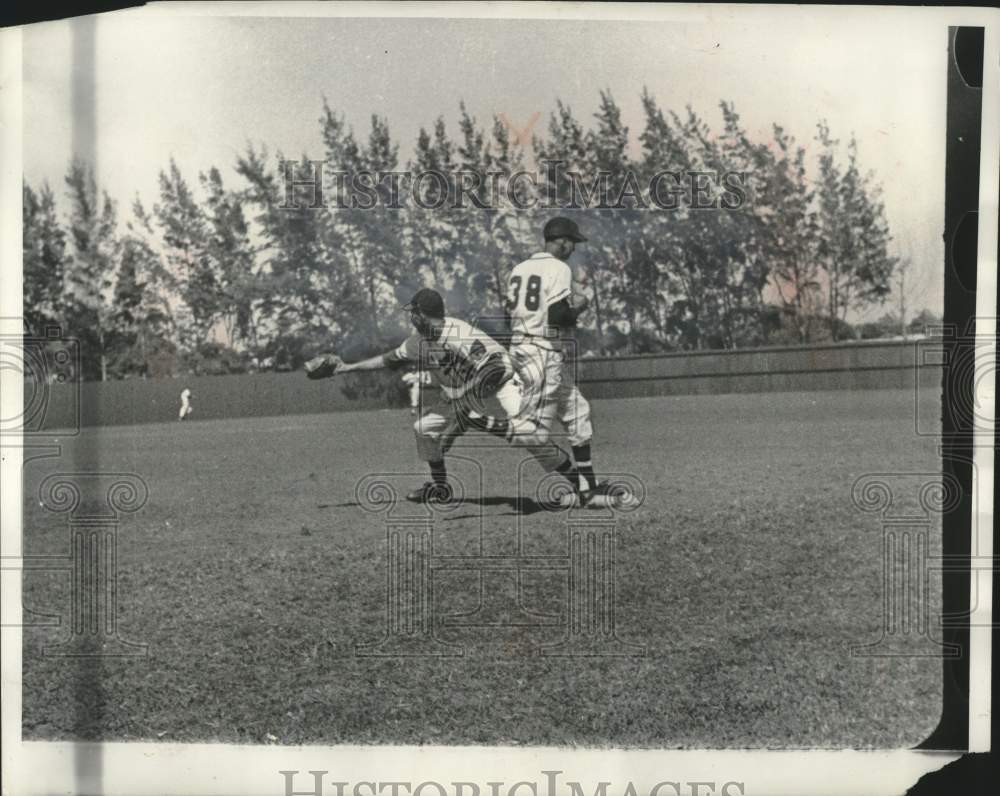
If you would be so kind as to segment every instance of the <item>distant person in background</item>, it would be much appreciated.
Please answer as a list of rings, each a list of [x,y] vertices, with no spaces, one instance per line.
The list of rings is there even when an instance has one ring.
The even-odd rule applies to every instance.
[[[190,402],[192,395],[190,388],[185,387],[181,394],[181,405],[178,418],[179,421],[183,421],[188,416],[192,413],[193,409]]]
[[[402,381],[408,385],[411,410],[411,415],[416,415],[420,404],[421,388],[431,384],[431,378],[428,370],[421,369],[416,371],[407,372],[402,377]]]

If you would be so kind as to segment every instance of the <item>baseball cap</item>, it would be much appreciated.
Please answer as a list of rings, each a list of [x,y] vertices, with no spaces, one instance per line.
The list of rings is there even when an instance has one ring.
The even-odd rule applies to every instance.
[[[587,240],[581,233],[577,225],[573,220],[563,217],[556,217],[549,220],[545,225],[543,231],[544,240],[547,240],[564,237],[568,238],[576,242],[584,242]]]
[[[429,288],[421,288],[403,308],[408,311],[417,311],[426,316],[437,318],[443,318],[445,314],[444,300],[438,292]]]

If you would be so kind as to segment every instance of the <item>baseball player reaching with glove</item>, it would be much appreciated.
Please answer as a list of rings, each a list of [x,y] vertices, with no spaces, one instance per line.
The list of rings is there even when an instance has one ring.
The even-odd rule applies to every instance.
[[[438,374],[442,395],[440,403],[428,409],[414,424],[418,456],[429,465],[431,480],[407,496],[409,500],[421,502],[449,502],[452,494],[447,478],[445,455],[453,443],[464,431],[468,414],[484,407],[483,400],[493,396],[509,416],[517,415],[522,402],[521,389],[506,349],[484,332],[459,319],[446,316],[443,298],[433,289],[420,289],[404,308],[409,312],[415,332],[396,348],[383,354],[348,365],[334,354],[320,355],[305,365],[309,378],[323,378],[354,371],[374,370],[402,363],[433,366]],[[546,472],[558,472],[567,478],[575,494],[577,488],[573,463],[569,456],[553,442],[546,440],[530,447],[531,452]]]
[[[590,306],[586,297],[573,291],[573,274],[568,262],[577,244],[586,241],[575,221],[557,216],[546,223],[543,230],[545,248],[514,267],[509,277],[506,310],[509,316],[512,335],[510,353],[516,369],[524,385],[524,400],[519,414],[506,419],[471,413],[470,425],[501,437],[514,445],[537,446],[548,442],[553,424],[558,420],[565,427],[575,462],[576,474],[582,483],[578,492],[580,504],[596,508],[622,500],[621,496],[610,496],[608,484],[598,483],[591,457],[592,428],[589,404],[578,388],[563,342],[576,325],[578,317]]]

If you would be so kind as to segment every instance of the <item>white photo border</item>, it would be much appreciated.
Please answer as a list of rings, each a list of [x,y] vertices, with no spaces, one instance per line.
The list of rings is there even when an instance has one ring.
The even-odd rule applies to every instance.
[[[545,771],[560,771],[559,782],[576,781],[590,794],[602,780],[612,782],[611,793],[622,792],[628,782],[643,796],[663,782],[658,794],[690,793],[687,783],[733,783],[729,794],[880,793],[901,792],[923,775],[957,759],[957,753],[904,750],[863,752],[813,751],[607,750],[599,749],[452,747],[297,747],[124,743],[90,744],[26,742],[21,739],[21,573],[20,566],[22,449],[7,445],[2,456],[3,596],[3,772],[5,793],[206,794],[288,794],[283,771],[301,772],[293,787],[310,792],[310,771],[324,771],[325,793],[337,793],[332,782],[348,782],[344,795],[371,796],[371,789],[353,790],[355,784],[374,781],[441,782],[450,790],[454,782],[479,782],[485,795],[488,781],[505,782],[502,796],[518,781],[538,783],[537,791],[547,796]],[[648,5],[565,3],[416,4],[416,3],[155,4],[119,14],[385,17],[414,16],[435,17],[690,21],[752,19],[762,25],[778,16],[785,22],[857,13],[860,22],[887,15],[897,20],[915,14],[940,19],[943,44],[949,25],[985,27],[984,88],[1000,86],[1000,12],[990,9]],[[0,313],[6,334],[21,315],[20,263],[21,153],[21,30],[0,31],[0,260],[3,264]],[[977,317],[981,334],[995,334],[998,194],[998,131],[1000,127],[1000,91],[983,90]],[[991,575],[979,580],[970,637],[969,751],[990,749]],[[992,555],[993,448],[977,446],[975,466],[980,476],[973,504],[978,512],[978,552]],[[4,406],[21,406],[21,379],[3,378],[0,396]],[[981,407],[995,407],[995,394],[977,379]]]

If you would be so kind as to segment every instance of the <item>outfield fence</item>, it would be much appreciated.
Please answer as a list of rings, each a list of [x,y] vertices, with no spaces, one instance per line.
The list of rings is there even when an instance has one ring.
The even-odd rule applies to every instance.
[[[720,351],[688,352],[660,355],[581,360],[578,371],[579,382],[586,395],[593,398],[792,391],[901,389],[939,386],[942,374],[940,360],[924,355],[931,349],[940,350],[940,344],[927,340],[902,340]]]
[[[585,395],[593,399],[631,397],[758,392],[934,388],[940,386],[942,372],[941,359],[926,355],[941,343],[908,340],[779,347],[730,351],[713,351],[580,359],[577,364],[578,380]],[[376,409],[405,405],[405,391],[397,371],[354,374],[326,381],[310,381],[301,372],[248,374],[48,385],[42,388],[26,384],[24,428],[29,431],[68,429],[84,426],[119,425],[176,420],[182,391],[186,387],[192,391],[193,420],[321,413],[330,411]]]

